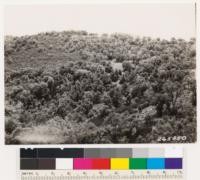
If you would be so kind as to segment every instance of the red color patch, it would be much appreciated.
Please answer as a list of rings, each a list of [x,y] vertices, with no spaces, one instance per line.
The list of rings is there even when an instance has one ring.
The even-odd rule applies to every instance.
[[[92,162],[92,168],[95,169],[110,169],[110,159],[106,158],[100,158],[96,159],[93,159]]]

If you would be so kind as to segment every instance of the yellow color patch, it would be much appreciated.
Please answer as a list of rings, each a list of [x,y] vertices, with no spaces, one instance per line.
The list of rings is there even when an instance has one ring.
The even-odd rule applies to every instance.
[[[111,169],[116,170],[124,170],[129,169],[129,158],[111,158]]]

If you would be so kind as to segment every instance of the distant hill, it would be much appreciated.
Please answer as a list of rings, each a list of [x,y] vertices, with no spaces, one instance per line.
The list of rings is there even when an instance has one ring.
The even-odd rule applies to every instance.
[[[15,37],[5,36],[5,127],[7,144],[23,144],[92,143],[151,143],[174,142],[179,143],[196,141],[196,82],[195,77],[196,61],[195,38],[188,41],[173,38],[168,40],[135,37],[125,34],[98,35],[81,31],[66,31],[62,32],[48,32],[30,36]]]

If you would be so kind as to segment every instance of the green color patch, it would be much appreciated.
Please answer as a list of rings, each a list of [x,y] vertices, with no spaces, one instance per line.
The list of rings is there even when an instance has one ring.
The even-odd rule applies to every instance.
[[[129,165],[129,169],[147,169],[147,159],[145,158],[130,158]]]

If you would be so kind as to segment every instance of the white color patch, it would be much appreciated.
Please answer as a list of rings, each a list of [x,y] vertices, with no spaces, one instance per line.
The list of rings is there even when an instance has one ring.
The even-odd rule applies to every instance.
[[[56,169],[58,170],[62,170],[66,169],[70,170],[73,169],[73,159],[71,158],[57,158],[56,161]]]
[[[178,158],[183,157],[183,149],[180,147],[168,147],[170,148],[166,148],[165,151],[165,157],[168,158]]]

